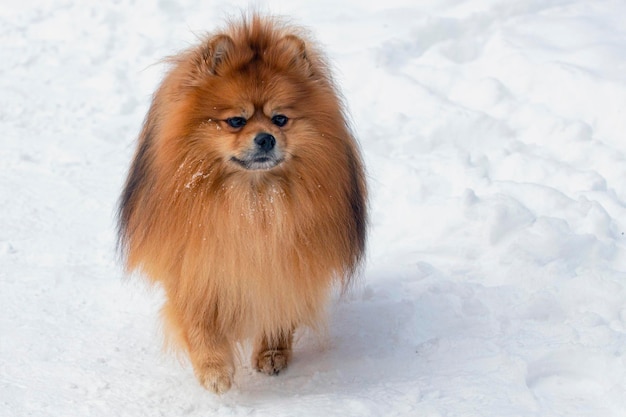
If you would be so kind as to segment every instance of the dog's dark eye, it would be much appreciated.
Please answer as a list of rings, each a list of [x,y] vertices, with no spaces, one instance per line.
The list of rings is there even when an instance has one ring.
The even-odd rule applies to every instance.
[[[241,117],[232,117],[226,119],[226,122],[230,127],[235,128],[240,128],[246,125],[247,121],[245,118]]]
[[[279,127],[282,127],[286,125],[288,121],[289,120],[287,116],[283,115],[276,115],[271,118],[272,123]]]

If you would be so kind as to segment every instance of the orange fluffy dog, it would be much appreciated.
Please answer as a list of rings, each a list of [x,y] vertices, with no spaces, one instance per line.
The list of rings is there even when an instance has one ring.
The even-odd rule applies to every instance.
[[[165,289],[166,299],[163,314],[169,339],[187,352],[201,385],[219,394],[230,389],[234,373],[233,352],[236,342],[253,338],[253,366],[264,374],[276,374],[287,366],[291,356],[293,331],[299,326],[314,326],[321,318],[334,283],[346,286],[363,256],[366,230],[366,187],[360,154],[327,66],[319,51],[303,36],[302,31],[269,18],[253,15],[207,37],[201,44],[171,59],[172,67],[153,98],[121,199],[119,211],[119,239],[128,270],[138,270]]]

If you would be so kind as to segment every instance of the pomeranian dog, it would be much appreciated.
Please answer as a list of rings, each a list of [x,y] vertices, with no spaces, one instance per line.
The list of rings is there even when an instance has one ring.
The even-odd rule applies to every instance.
[[[164,288],[166,299],[162,312],[167,339],[187,354],[200,384],[218,394],[230,389],[234,374],[234,353],[238,342],[253,340],[252,366],[263,374],[276,375],[288,365],[291,357],[294,331],[300,326],[317,327],[333,288],[347,286],[363,258],[366,235],[366,184],[360,151],[348,123],[341,100],[324,57],[301,29],[255,13],[228,24],[224,30],[209,35],[198,45],[170,59],[171,68],[154,95],[119,204],[119,243],[127,271],[136,270]]]

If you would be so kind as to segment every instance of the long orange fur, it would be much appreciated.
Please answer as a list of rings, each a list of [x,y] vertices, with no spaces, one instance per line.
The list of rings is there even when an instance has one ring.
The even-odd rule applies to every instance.
[[[155,94],[140,137],[119,208],[119,240],[128,271],[137,270],[164,288],[166,296],[163,315],[169,337],[188,354],[199,381],[207,388],[220,394],[230,388],[234,372],[233,349],[238,340],[255,339],[253,363],[256,368],[267,373],[278,373],[290,360],[292,333],[299,326],[315,326],[320,321],[334,283],[347,287],[363,256],[366,230],[366,185],[360,152],[348,125],[342,103],[322,55],[300,29],[255,14],[235,22],[170,60],[172,67]],[[285,155],[284,162],[268,170],[247,170],[233,163],[232,157],[246,152],[258,132],[270,132]],[[225,123],[226,118],[243,115],[248,123],[241,129],[234,129]],[[271,116],[279,111],[290,118],[283,128],[271,123]]]

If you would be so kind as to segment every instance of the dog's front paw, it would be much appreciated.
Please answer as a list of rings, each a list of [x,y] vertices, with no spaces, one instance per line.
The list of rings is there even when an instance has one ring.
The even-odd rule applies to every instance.
[[[195,370],[195,373],[201,385],[208,390],[220,395],[228,391],[232,387],[233,372],[218,366],[206,366],[201,369]]]
[[[289,359],[289,351],[281,349],[280,350],[272,349],[258,353],[255,363],[255,368],[260,372],[270,375],[277,375],[281,371],[287,367]]]

